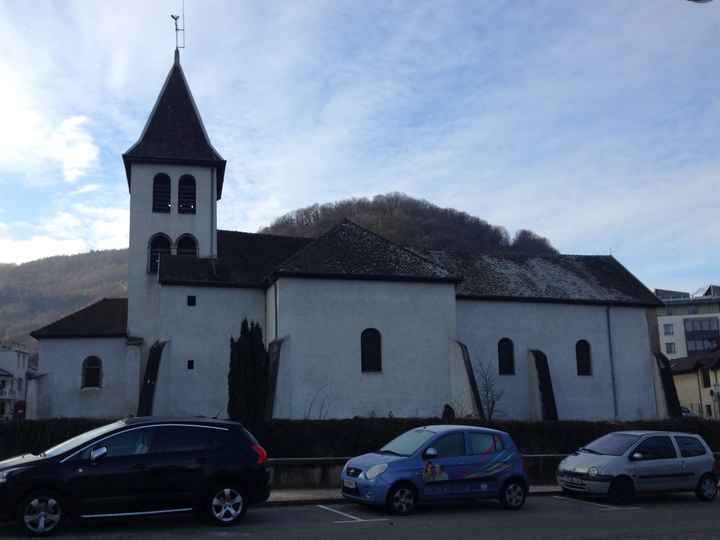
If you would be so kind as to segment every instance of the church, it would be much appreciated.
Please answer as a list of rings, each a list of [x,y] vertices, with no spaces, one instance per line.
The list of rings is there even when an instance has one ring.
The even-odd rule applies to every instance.
[[[40,365],[46,373],[38,390],[37,416],[115,418],[138,414],[205,416],[226,415],[231,338],[238,336],[243,319],[260,324],[270,358],[270,414],[276,419],[326,419],[360,417],[437,417],[450,406],[457,416],[487,414],[487,394],[496,397],[496,419],[651,419],[667,416],[667,390],[657,358],[656,296],[612,256],[535,256],[512,253],[488,253],[476,258],[398,245],[351,222],[343,221],[318,238],[296,238],[217,229],[217,206],[222,197],[227,163],[211,144],[176,52],[174,61],[139,139],[123,155],[130,199],[128,298],[105,298],[31,333],[39,342]]]

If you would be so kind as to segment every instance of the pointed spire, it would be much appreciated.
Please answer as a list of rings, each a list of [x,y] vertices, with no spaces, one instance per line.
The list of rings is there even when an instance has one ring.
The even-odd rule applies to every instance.
[[[221,196],[226,162],[212,146],[193,98],[179,59],[179,49],[175,48],[174,61],[140,138],[123,156],[129,186],[131,182],[131,162],[176,163],[212,166],[217,169],[217,199]]]

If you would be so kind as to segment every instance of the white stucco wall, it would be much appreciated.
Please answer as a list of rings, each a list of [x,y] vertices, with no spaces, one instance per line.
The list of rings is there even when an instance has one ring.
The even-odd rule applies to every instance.
[[[141,354],[144,368],[149,348],[159,336],[160,329],[159,302],[159,288],[157,282],[157,274],[148,274],[147,269],[149,239],[157,233],[163,233],[171,239],[173,252],[179,237],[187,233],[192,234],[198,242],[198,253],[201,258],[217,255],[216,202],[215,168],[178,165],[150,164],[132,164],[130,207],[129,265],[128,286],[128,335],[144,339]],[[165,173],[171,178],[171,213],[153,213],[152,208],[153,179],[157,173]],[[183,173],[196,177],[196,214],[178,214],[178,182]]]
[[[160,307],[160,326],[159,339],[169,341],[163,351],[155,396],[154,414],[176,416],[191,415],[215,416],[218,412],[225,418],[228,396],[228,375],[230,355],[230,337],[238,338],[243,318],[265,325],[265,290],[254,289],[170,286],[161,286],[159,291]],[[196,295],[197,304],[193,307],[187,305],[187,295]],[[194,360],[194,370],[189,370],[187,366],[188,360]]]
[[[125,338],[78,338],[74,339],[40,339],[40,358],[46,375],[38,380],[38,402],[37,412],[39,418],[64,417],[111,418],[119,418],[137,413],[137,389],[138,365],[128,365]],[[102,379],[102,388],[81,388],[82,376],[82,362],[89,356],[98,356],[102,361],[103,372]]]
[[[283,342],[274,417],[279,418],[344,418],[356,416],[438,416],[450,398],[449,359],[450,343],[455,334],[454,285],[446,284],[282,278],[277,282],[279,303],[278,333],[287,340]],[[382,373],[361,373],[360,335],[365,328],[376,328],[382,333]]]
[[[505,419],[529,419],[532,414],[529,394],[530,362],[529,349],[539,349],[547,355],[560,419],[612,419],[614,412],[606,307],[585,305],[457,300],[458,339],[468,346],[474,365],[484,361],[496,374],[498,367],[498,341],[505,336],[514,342],[516,375],[497,376],[497,385],[505,392],[499,407]],[[611,307],[610,312],[619,418],[631,419],[656,417],[656,408],[652,383],[654,375],[650,355],[650,344],[644,309]],[[593,376],[577,376],[575,345],[581,338],[591,343]]]

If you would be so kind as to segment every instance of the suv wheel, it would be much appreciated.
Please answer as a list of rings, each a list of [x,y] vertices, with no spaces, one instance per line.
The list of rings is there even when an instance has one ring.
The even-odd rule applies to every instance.
[[[611,504],[620,505],[625,505],[629,504],[634,500],[635,494],[634,484],[630,478],[626,477],[619,477],[611,481],[608,492],[608,499]]]
[[[408,515],[413,512],[417,503],[417,492],[413,485],[406,484],[400,484],[393,487],[388,494],[386,506],[388,511],[393,514],[400,515]]]
[[[212,491],[208,501],[208,507],[209,515],[213,523],[222,526],[231,526],[238,523],[244,516],[247,510],[247,506],[246,499],[243,494],[242,490],[236,487],[218,487]]]
[[[708,502],[712,501],[716,498],[718,491],[718,482],[716,477],[711,474],[705,474],[700,479],[695,492],[698,499]]]
[[[509,480],[503,487],[500,494],[500,500],[504,508],[512,510],[518,510],[523,507],[526,499],[527,490],[524,484],[517,480]]]
[[[30,536],[47,536],[55,532],[62,523],[64,516],[60,497],[54,493],[47,491],[38,491],[31,494],[24,498],[18,507],[17,518],[17,523],[26,534]]]

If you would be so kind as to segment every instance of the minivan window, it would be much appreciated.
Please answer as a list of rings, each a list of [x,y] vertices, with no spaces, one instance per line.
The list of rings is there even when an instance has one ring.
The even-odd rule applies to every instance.
[[[126,422],[122,421],[118,421],[111,424],[105,425],[72,438],[46,450],[43,454],[48,457],[54,457],[82,446],[96,438],[111,432],[124,426]]]
[[[153,439],[151,450],[152,454],[162,453],[185,452],[195,452],[204,451],[209,448],[211,429],[201,427],[179,426],[164,426],[156,428],[156,433]]]
[[[456,433],[452,433],[444,436],[431,445],[438,451],[438,458],[445,458],[463,456],[465,455],[465,444],[464,435],[461,431]]]
[[[599,438],[579,450],[579,451],[602,455],[621,456],[635,443],[640,439],[640,436],[626,433],[610,433]]]
[[[681,456],[687,458],[701,456],[706,454],[706,450],[703,444],[695,437],[681,436],[676,436],[675,439],[681,452]]]
[[[391,441],[381,448],[380,452],[390,453],[402,456],[410,456],[416,452],[430,439],[436,434],[428,429],[416,429],[411,431],[404,433]]]
[[[676,451],[670,437],[666,436],[654,436],[643,441],[634,451],[644,454],[644,459],[671,459],[677,457]]]

